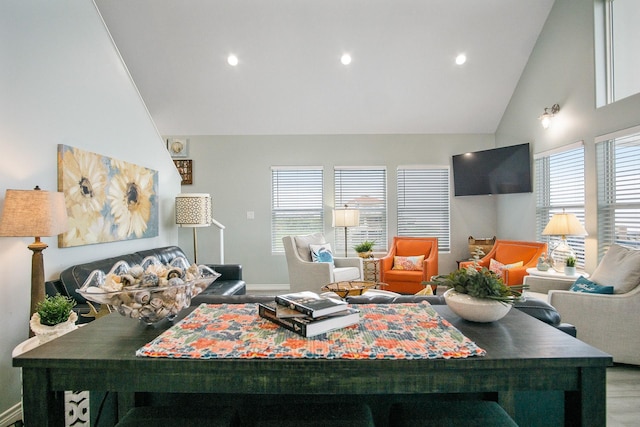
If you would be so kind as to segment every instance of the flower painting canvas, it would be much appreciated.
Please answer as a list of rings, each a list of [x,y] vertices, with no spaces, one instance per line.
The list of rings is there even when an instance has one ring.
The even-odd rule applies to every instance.
[[[64,145],[58,145],[58,190],[64,193],[69,222],[69,230],[59,236],[59,248],[134,239],[154,237],[158,235],[158,182],[157,171],[123,161]]]

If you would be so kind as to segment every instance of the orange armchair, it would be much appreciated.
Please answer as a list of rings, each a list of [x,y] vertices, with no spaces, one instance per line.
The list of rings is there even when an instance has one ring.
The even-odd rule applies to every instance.
[[[491,251],[478,261],[479,266],[489,268],[491,259],[493,259],[505,265],[509,264],[518,263],[522,261],[523,265],[519,267],[514,267],[503,270],[503,279],[505,284],[510,285],[519,285],[523,283],[523,279],[527,274],[525,269],[537,266],[538,258],[547,253],[548,247],[546,243],[502,240],[497,239]],[[473,264],[473,261],[460,262],[460,268],[464,268]]]
[[[400,237],[396,236],[387,255],[380,260],[380,274],[382,282],[389,285],[383,289],[390,291],[405,294],[414,294],[424,289],[421,281],[429,281],[431,277],[438,274],[438,242],[437,238],[427,237]],[[422,270],[405,270],[393,269],[394,263],[394,257],[399,256],[404,257],[425,255]]]

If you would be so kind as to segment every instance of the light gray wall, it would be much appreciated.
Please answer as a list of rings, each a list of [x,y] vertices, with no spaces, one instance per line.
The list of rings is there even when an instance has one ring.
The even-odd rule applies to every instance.
[[[5,189],[32,189],[36,184],[45,190],[57,190],[57,144],[65,144],[158,170],[159,185],[160,228],[158,237],[115,243],[59,249],[56,238],[42,238],[50,247],[44,251],[45,279],[50,280],[58,277],[61,270],[74,264],[129,252],[177,243],[177,231],[174,224],[173,199],[180,190],[180,180],[161,138],[158,134],[91,0],[24,1],[20,0],[3,0],[0,4],[0,116],[2,166],[0,170],[0,209],[4,203]],[[0,359],[0,415],[21,401],[20,369],[12,367],[11,349],[28,337],[31,254],[27,247],[34,238],[13,238],[1,237],[0,242]]]
[[[591,273],[597,264],[597,180],[596,176],[594,140],[597,136],[640,125],[640,95],[635,95],[604,107],[595,109],[594,8],[593,1],[557,0],[556,1],[496,133],[496,144],[500,146],[524,142],[533,142],[535,154],[578,141],[585,141],[586,206],[586,228],[589,234],[586,241],[586,270]],[[509,200],[498,198],[498,235],[509,234],[525,240],[535,238],[535,197],[531,194]],[[552,127],[545,131],[536,118],[548,107],[557,102],[561,109],[555,118]]]
[[[247,285],[288,284],[288,276],[284,254],[272,255],[270,247],[271,181],[271,166],[312,165],[324,167],[325,215],[324,231],[329,241],[333,242],[334,230],[331,226],[331,211],[333,207],[333,166],[387,166],[389,241],[396,231],[396,169],[398,165],[451,165],[451,155],[494,147],[494,137],[490,135],[374,135],[290,136],[190,136],[189,157],[193,159],[193,185],[183,185],[183,192],[203,192],[212,194],[214,217],[227,227],[225,231],[225,262],[230,263],[242,263]],[[456,268],[455,260],[468,258],[467,238],[470,234],[476,237],[491,237],[496,233],[495,202],[492,196],[455,197],[451,196],[452,253],[442,253],[440,257],[440,271],[447,272]],[[211,228],[198,228],[198,262],[217,262],[219,258],[218,230]],[[192,229],[183,229],[178,233],[181,247],[192,252]],[[255,220],[247,219],[247,211],[255,212]]]

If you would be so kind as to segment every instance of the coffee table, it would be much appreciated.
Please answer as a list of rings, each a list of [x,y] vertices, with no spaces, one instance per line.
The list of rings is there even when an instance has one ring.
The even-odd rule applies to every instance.
[[[209,360],[145,358],[135,356],[135,351],[171,326],[170,321],[149,327],[114,313],[92,322],[86,326],[14,358],[13,365],[23,369],[23,407],[26,426],[62,426],[64,422],[64,390],[115,391],[130,398],[122,399],[121,408],[134,400],[129,397],[136,392],[218,393],[246,395],[282,394],[313,395],[326,394],[359,395],[454,393],[495,393],[498,401],[519,425],[529,425],[526,415],[519,412],[517,403],[527,391],[562,391],[559,403],[564,405],[565,425],[602,426],[606,421],[606,367],[612,364],[611,356],[517,310],[512,310],[498,322],[483,324],[463,321],[445,306],[433,307],[463,333],[487,351],[487,356],[461,359],[377,360],[275,359],[219,359]]]

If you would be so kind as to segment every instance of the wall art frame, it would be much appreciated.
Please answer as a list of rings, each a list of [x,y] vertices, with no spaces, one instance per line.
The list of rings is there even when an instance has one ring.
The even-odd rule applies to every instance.
[[[148,168],[65,145],[58,144],[58,190],[64,193],[67,212],[69,219],[69,230],[58,237],[58,247],[69,247],[136,239],[156,237],[159,231],[158,186],[158,172]]]
[[[190,159],[186,159],[184,160],[173,160],[176,167],[182,178],[181,185],[189,185],[193,184],[193,161]]]
[[[171,157],[184,158],[188,156],[188,152],[189,140],[185,138],[167,138],[167,148],[170,153]]]

